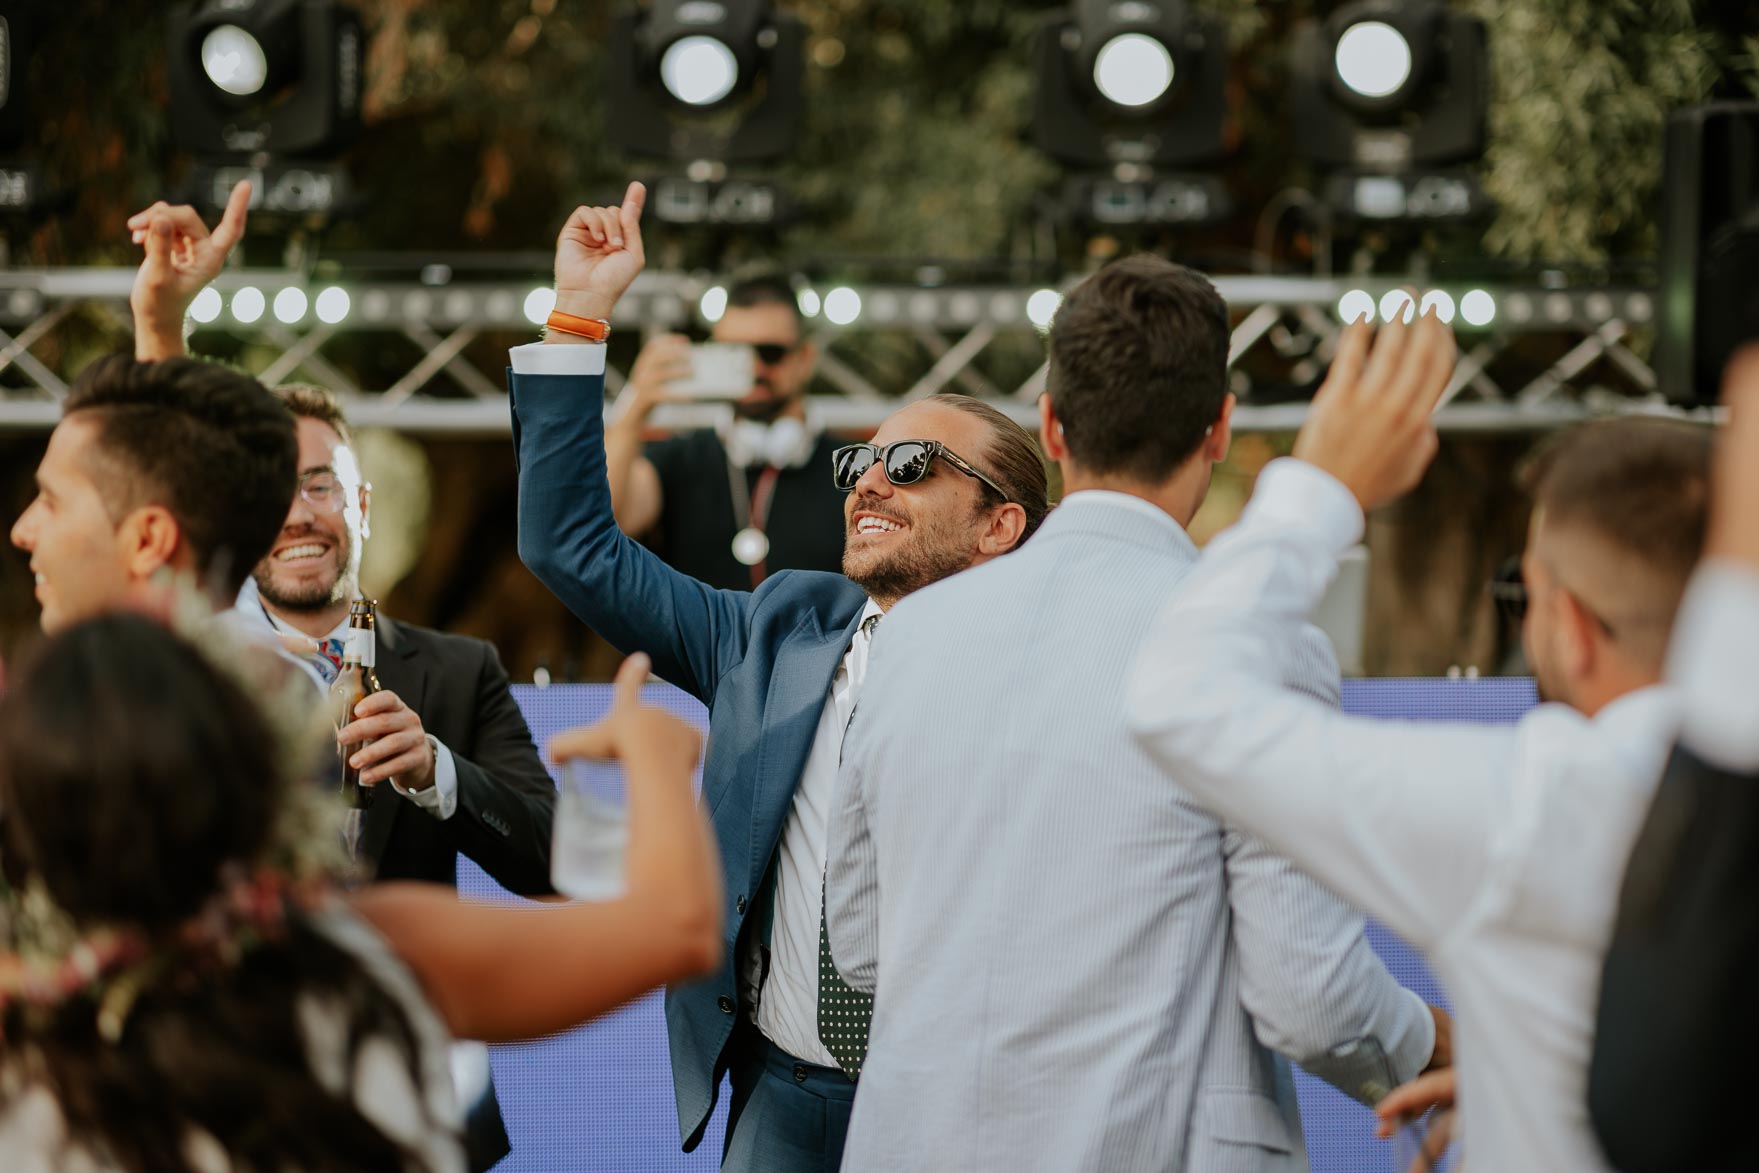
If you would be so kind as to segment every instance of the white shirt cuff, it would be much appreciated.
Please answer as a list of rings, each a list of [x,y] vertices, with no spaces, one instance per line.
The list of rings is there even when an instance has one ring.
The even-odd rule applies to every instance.
[[[1358,544],[1365,534],[1365,517],[1353,494],[1335,478],[1312,464],[1286,457],[1273,460],[1260,473],[1245,512],[1248,517],[1259,517],[1306,531],[1333,553],[1340,556]]]
[[[511,368],[515,373],[525,375],[602,375],[606,368],[606,347],[602,344],[556,344],[539,342],[512,347],[509,352]]]
[[[1752,665],[1759,660],[1759,574],[1743,563],[1720,560],[1704,562],[1694,575],[1681,607],[1670,647],[1667,677],[1679,689],[1685,710],[1681,738],[1688,748],[1717,768],[1742,773],[1759,772],[1759,699],[1752,688]]]
[[[393,789],[419,807],[440,820],[450,819],[456,813],[458,788],[456,765],[450,750],[429,733],[427,739],[434,754],[433,783],[419,791],[406,790],[393,778],[391,782]]]

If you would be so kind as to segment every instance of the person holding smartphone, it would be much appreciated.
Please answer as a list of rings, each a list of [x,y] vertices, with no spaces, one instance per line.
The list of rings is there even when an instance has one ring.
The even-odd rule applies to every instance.
[[[727,309],[714,326],[710,344],[694,346],[681,335],[661,335],[647,342],[632,369],[617,418],[605,435],[614,516],[625,534],[652,541],[673,568],[720,589],[753,589],[777,569],[840,571],[843,548],[842,494],[830,482],[831,453],[837,444],[811,424],[803,397],[817,361],[817,345],[807,336],[793,283],[783,273],[758,271],[729,284]],[[725,425],[682,433],[643,447],[643,435],[656,406],[685,399],[726,399],[732,409]]]

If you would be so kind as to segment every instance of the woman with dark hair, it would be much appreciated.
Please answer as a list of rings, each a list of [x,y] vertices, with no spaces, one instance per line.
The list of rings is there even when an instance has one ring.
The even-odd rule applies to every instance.
[[[446,1052],[453,1034],[500,1042],[558,1030],[604,1011],[660,983],[711,969],[719,961],[719,863],[689,787],[699,739],[687,725],[638,703],[645,657],[624,665],[612,714],[598,726],[558,737],[553,756],[622,757],[629,777],[628,895],[619,901],[536,910],[463,906],[446,889],[392,884],[344,899],[326,879],[308,791],[289,783],[274,733],[245,693],[192,646],[146,618],[118,615],[85,622],[44,643],[16,672],[0,705],[0,1150],[5,1168],[153,1171],[395,1169],[438,1171],[464,1168]]]

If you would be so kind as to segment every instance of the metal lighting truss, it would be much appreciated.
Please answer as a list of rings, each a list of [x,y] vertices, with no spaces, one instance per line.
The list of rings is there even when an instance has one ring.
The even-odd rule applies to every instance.
[[[484,369],[466,349],[484,333],[530,334],[547,309],[539,284],[513,281],[334,281],[348,297],[319,297],[330,285],[289,271],[232,269],[215,280],[193,340],[198,354],[210,330],[250,343],[259,378],[270,384],[298,375],[342,393],[355,424],[430,433],[503,434],[510,428],[500,360]],[[1600,413],[1666,411],[1652,368],[1625,345],[1633,331],[1649,328],[1656,306],[1648,288],[1442,285],[1456,304],[1473,288],[1480,326],[1456,317],[1462,356],[1438,424],[1455,431],[1544,430]],[[920,286],[869,284],[858,287],[859,309],[848,295],[827,294],[811,325],[821,344],[820,380],[840,392],[811,398],[817,419],[836,430],[872,430],[901,402],[953,388],[983,398],[1031,426],[1046,373],[1043,365],[1017,386],[996,386],[976,362],[988,346],[1006,333],[1031,338],[1056,304],[1055,292],[1032,286]],[[1215,281],[1236,316],[1229,359],[1241,404],[1233,417],[1236,431],[1288,431],[1299,427],[1307,405],[1255,403],[1253,370],[1276,369],[1285,388],[1316,378],[1340,334],[1340,297],[1360,289],[1376,302],[1398,287],[1432,288],[1419,280],[1226,276]],[[0,270],[0,430],[51,428],[74,371],[54,369],[32,351],[74,320],[126,337],[132,269]],[[618,330],[679,330],[694,322],[708,282],[688,274],[644,273],[617,308]],[[389,386],[366,388],[322,353],[342,332],[401,335],[421,356]],[[856,368],[851,336],[881,330],[914,339],[921,349],[920,376],[907,388],[880,388]],[[1524,335],[1552,335],[1543,363],[1519,362],[1520,378],[1504,385],[1492,368]],[[671,404],[655,416],[656,427],[688,426],[712,420],[715,408]],[[289,289],[286,317],[277,316],[282,291]],[[622,385],[622,371],[606,375],[613,391]],[[1485,305],[1494,307],[1493,321],[1482,323]]]

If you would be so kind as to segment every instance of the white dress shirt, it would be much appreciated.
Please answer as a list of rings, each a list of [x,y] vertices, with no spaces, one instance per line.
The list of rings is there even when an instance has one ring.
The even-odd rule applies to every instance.
[[[421,790],[406,790],[394,776],[389,782],[394,790],[434,817],[442,820],[451,818],[456,813],[458,784],[456,765],[450,750],[429,733],[427,739],[434,759],[433,784]],[[275,618],[264,606],[254,579],[247,578],[230,614],[258,624],[266,624],[269,630],[279,635],[291,635],[303,639],[312,639]],[[326,694],[329,686],[311,663],[294,657]],[[323,638],[345,640],[349,620],[345,618]]]
[[[1605,1170],[1586,1112],[1586,1075],[1603,953],[1610,939],[1623,867],[1678,726],[1673,693],[1656,687],[1627,694],[1591,719],[1562,705],[1542,704],[1512,727],[1373,720],[1346,716],[1276,686],[1279,650],[1320,599],[1341,554],[1360,538],[1365,522],[1355,499],[1339,482],[1310,465],[1284,458],[1268,466],[1239,525],[1217,538],[1161,615],[1134,669],[1129,695],[1130,721],[1139,738],[1186,789],[1224,818],[1260,835],[1304,870],[1423,949],[1454,997],[1464,1159],[1475,1169],[1506,1173]]]
[[[1752,668],[1759,659],[1759,572],[1739,561],[1715,560],[1704,563],[1696,573],[1683,602],[1670,647],[1668,680],[1679,689],[1683,715],[1682,741],[1709,764],[1734,773],[1759,772],[1759,714],[1752,685]]]
[[[838,1063],[818,1037],[820,930],[828,849],[828,829],[844,738],[866,670],[871,634],[860,626],[833,680],[782,835],[778,865],[768,971],[757,1006],[756,1025],[770,1041],[793,1056],[821,1066],[835,1067]],[[883,611],[870,599],[860,615],[860,624]]]

